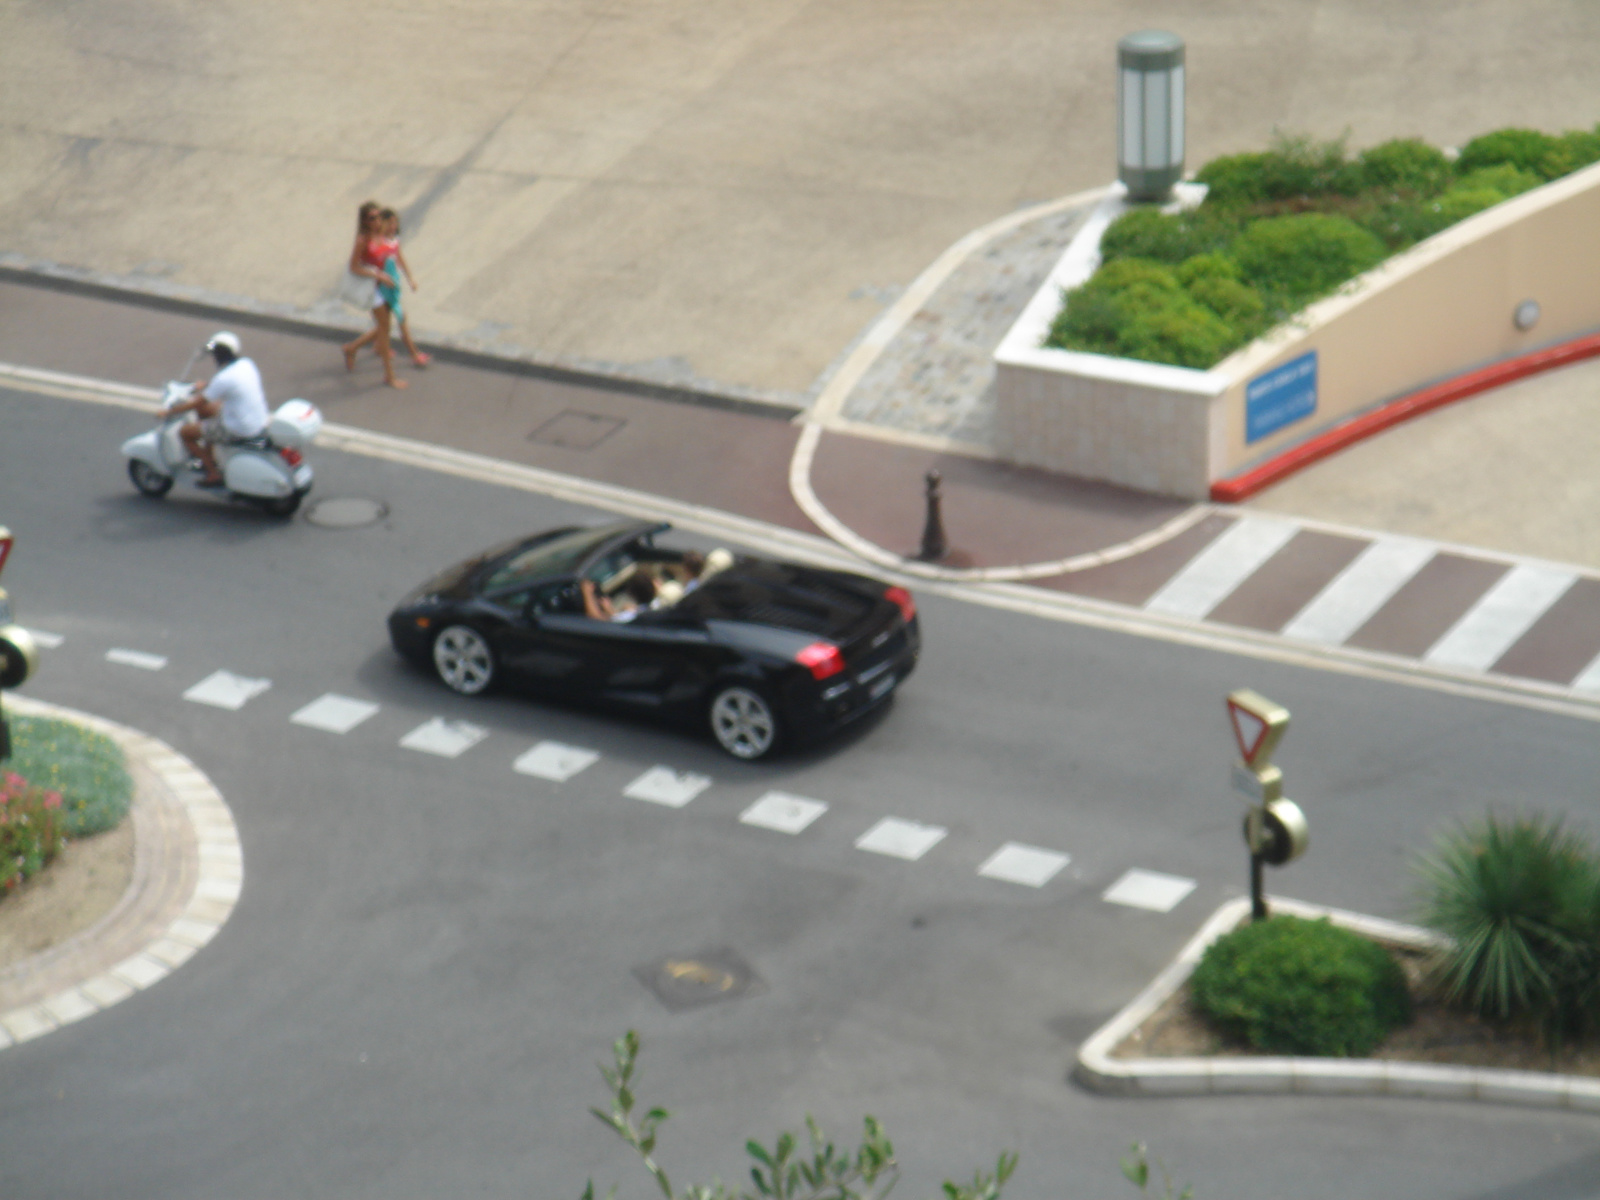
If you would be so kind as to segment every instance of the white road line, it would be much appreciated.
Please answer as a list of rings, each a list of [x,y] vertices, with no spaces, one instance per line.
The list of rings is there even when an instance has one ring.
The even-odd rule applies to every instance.
[[[28,632],[40,648],[51,649],[59,647],[65,639],[63,635],[36,629],[29,628]]]
[[[658,765],[637,778],[625,788],[623,794],[628,797],[676,808],[684,807],[712,783],[709,777],[688,772],[680,775],[668,767]]]
[[[1070,856],[1063,853],[1009,841],[998,850],[977,869],[980,876],[1037,888],[1043,887],[1070,862]]]
[[[1196,886],[1195,880],[1137,868],[1128,871],[1102,895],[1104,901],[1163,913],[1168,912],[1184,899]]]
[[[440,717],[435,717],[404,736],[399,744],[403,747],[447,758],[457,757],[487,737],[487,730],[463,721],[448,721]]]
[[[826,812],[828,805],[823,802],[776,791],[769,791],[741,814],[739,820],[743,823],[796,836]]]
[[[1473,671],[1486,671],[1578,580],[1575,573],[1521,564],[1504,574],[1424,655],[1424,661],[1434,666]]]
[[[1243,517],[1207,546],[1142,606],[1149,612],[1198,620],[1203,619],[1292,538],[1300,528],[1293,521],[1251,516]]]
[[[944,838],[948,832],[945,828],[897,818],[889,817],[878,822],[854,843],[857,849],[912,861],[918,860]]]
[[[292,723],[339,734],[347,733],[378,712],[380,705],[332,693],[328,693],[293,713],[290,718]]]
[[[235,711],[239,710],[251,699],[270,688],[271,680],[250,678],[235,675],[225,670],[218,670],[184,692],[183,699]]]
[[[519,773],[555,782],[565,782],[595,763],[600,757],[599,752],[552,741],[541,741],[514,760],[513,769]]]
[[[105,661],[152,671],[159,671],[168,664],[168,657],[124,648],[113,648],[105,653]]]
[[[1434,557],[1437,549],[1427,542],[1410,539],[1385,537],[1371,543],[1318,593],[1281,631],[1285,637],[1328,645],[1341,645],[1356,632]]]

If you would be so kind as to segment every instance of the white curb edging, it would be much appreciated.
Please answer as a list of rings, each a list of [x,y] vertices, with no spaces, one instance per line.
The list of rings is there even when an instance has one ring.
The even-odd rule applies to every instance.
[[[1506,1069],[1398,1062],[1389,1060],[1298,1057],[1228,1057],[1112,1058],[1111,1051],[1134,1032],[1187,981],[1210,943],[1236,926],[1251,906],[1245,897],[1223,904],[1148,987],[1082,1044],[1073,1076],[1090,1090],[1127,1095],[1158,1096],[1287,1093],[1331,1095],[1389,1095],[1600,1111],[1600,1078]],[[1333,923],[1382,940],[1423,949],[1440,944],[1438,936],[1419,928],[1340,910],[1272,897],[1273,910],[1309,918],[1329,917]]]
[[[71,709],[15,695],[7,695],[6,707],[13,712],[69,720],[106,734],[120,745],[129,759],[139,761],[161,779],[192,829],[198,859],[193,886],[178,913],[139,950],[111,967],[36,1001],[0,1014],[0,1049],[36,1038],[113,1005],[164,978],[210,941],[227,921],[240,897],[243,881],[242,850],[233,816],[215,786],[192,762],[161,741],[120,724]]]

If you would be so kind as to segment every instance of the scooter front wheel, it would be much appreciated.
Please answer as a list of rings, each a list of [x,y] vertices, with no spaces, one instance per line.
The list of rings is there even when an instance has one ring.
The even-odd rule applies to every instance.
[[[174,479],[169,475],[164,474],[140,459],[130,459],[128,465],[129,477],[138,491],[147,497],[158,498],[164,497],[174,484]]]

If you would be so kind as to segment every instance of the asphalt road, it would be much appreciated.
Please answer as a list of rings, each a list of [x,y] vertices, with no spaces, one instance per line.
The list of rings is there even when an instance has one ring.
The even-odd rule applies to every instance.
[[[923,597],[925,660],[883,718],[824,749],[765,765],[738,764],[683,732],[505,697],[466,701],[394,660],[381,622],[392,601],[434,569],[498,538],[597,513],[395,464],[321,451],[316,496],[375,497],[390,509],[382,522],[349,530],[274,520],[183,488],[161,503],[135,496],[115,450],[147,418],[126,411],[0,390],[0,517],[19,537],[5,580],[24,624],[64,635],[26,693],[100,714],[166,739],[211,775],[235,813],[245,853],[244,897],[221,935],[171,978],[104,1013],[0,1054],[0,1194],[6,1197],[577,1196],[587,1177],[650,1191],[626,1151],[584,1111],[602,1098],[594,1066],[626,1027],[645,1036],[644,1099],[673,1108],[660,1155],[677,1180],[741,1177],[741,1142],[815,1115],[843,1138],[866,1111],[883,1118],[908,1168],[900,1195],[924,1196],[1012,1147],[1023,1155],[1012,1200],[1128,1194],[1114,1162],[1129,1140],[1145,1139],[1206,1197],[1594,1196],[1600,1161],[1593,1119],[1561,1113],[1376,1099],[1110,1100],[1065,1080],[1076,1044],[1151,977],[1245,874],[1221,699],[1232,687],[1252,685],[1296,713],[1279,760],[1313,827],[1310,855],[1270,881],[1282,893],[1386,916],[1407,915],[1410,857],[1451,821],[1495,805],[1533,803],[1595,828],[1596,741],[1593,724],[1416,689],[1282,666]],[[766,985],[760,994],[672,1014],[631,973],[663,956],[726,947],[742,955]],[[1040,890],[978,877],[976,867],[1006,840],[1070,853],[1071,867]],[[1196,891],[1166,915],[1109,905],[1099,894],[1131,866],[1194,878]],[[947,826],[949,835],[918,862],[857,851],[854,839],[886,815]],[[826,816],[795,837],[742,825],[736,816],[769,788],[827,801]],[[514,773],[512,760],[545,737],[599,752],[594,766],[560,785]],[[709,776],[713,784],[681,810],[623,798],[628,782],[656,764]],[[289,714],[329,691],[379,703],[379,713],[344,736],[292,725]],[[455,760],[400,748],[401,737],[435,715],[484,727],[487,737]],[[186,702],[181,692],[219,668],[272,683],[237,713]],[[106,662],[112,647],[166,655],[161,672]]]

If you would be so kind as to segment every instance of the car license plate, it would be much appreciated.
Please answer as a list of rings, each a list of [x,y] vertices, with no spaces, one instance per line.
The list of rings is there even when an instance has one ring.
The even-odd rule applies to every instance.
[[[877,700],[893,689],[897,681],[896,677],[893,673],[889,673],[871,685],[868,691],[869,699]]]

